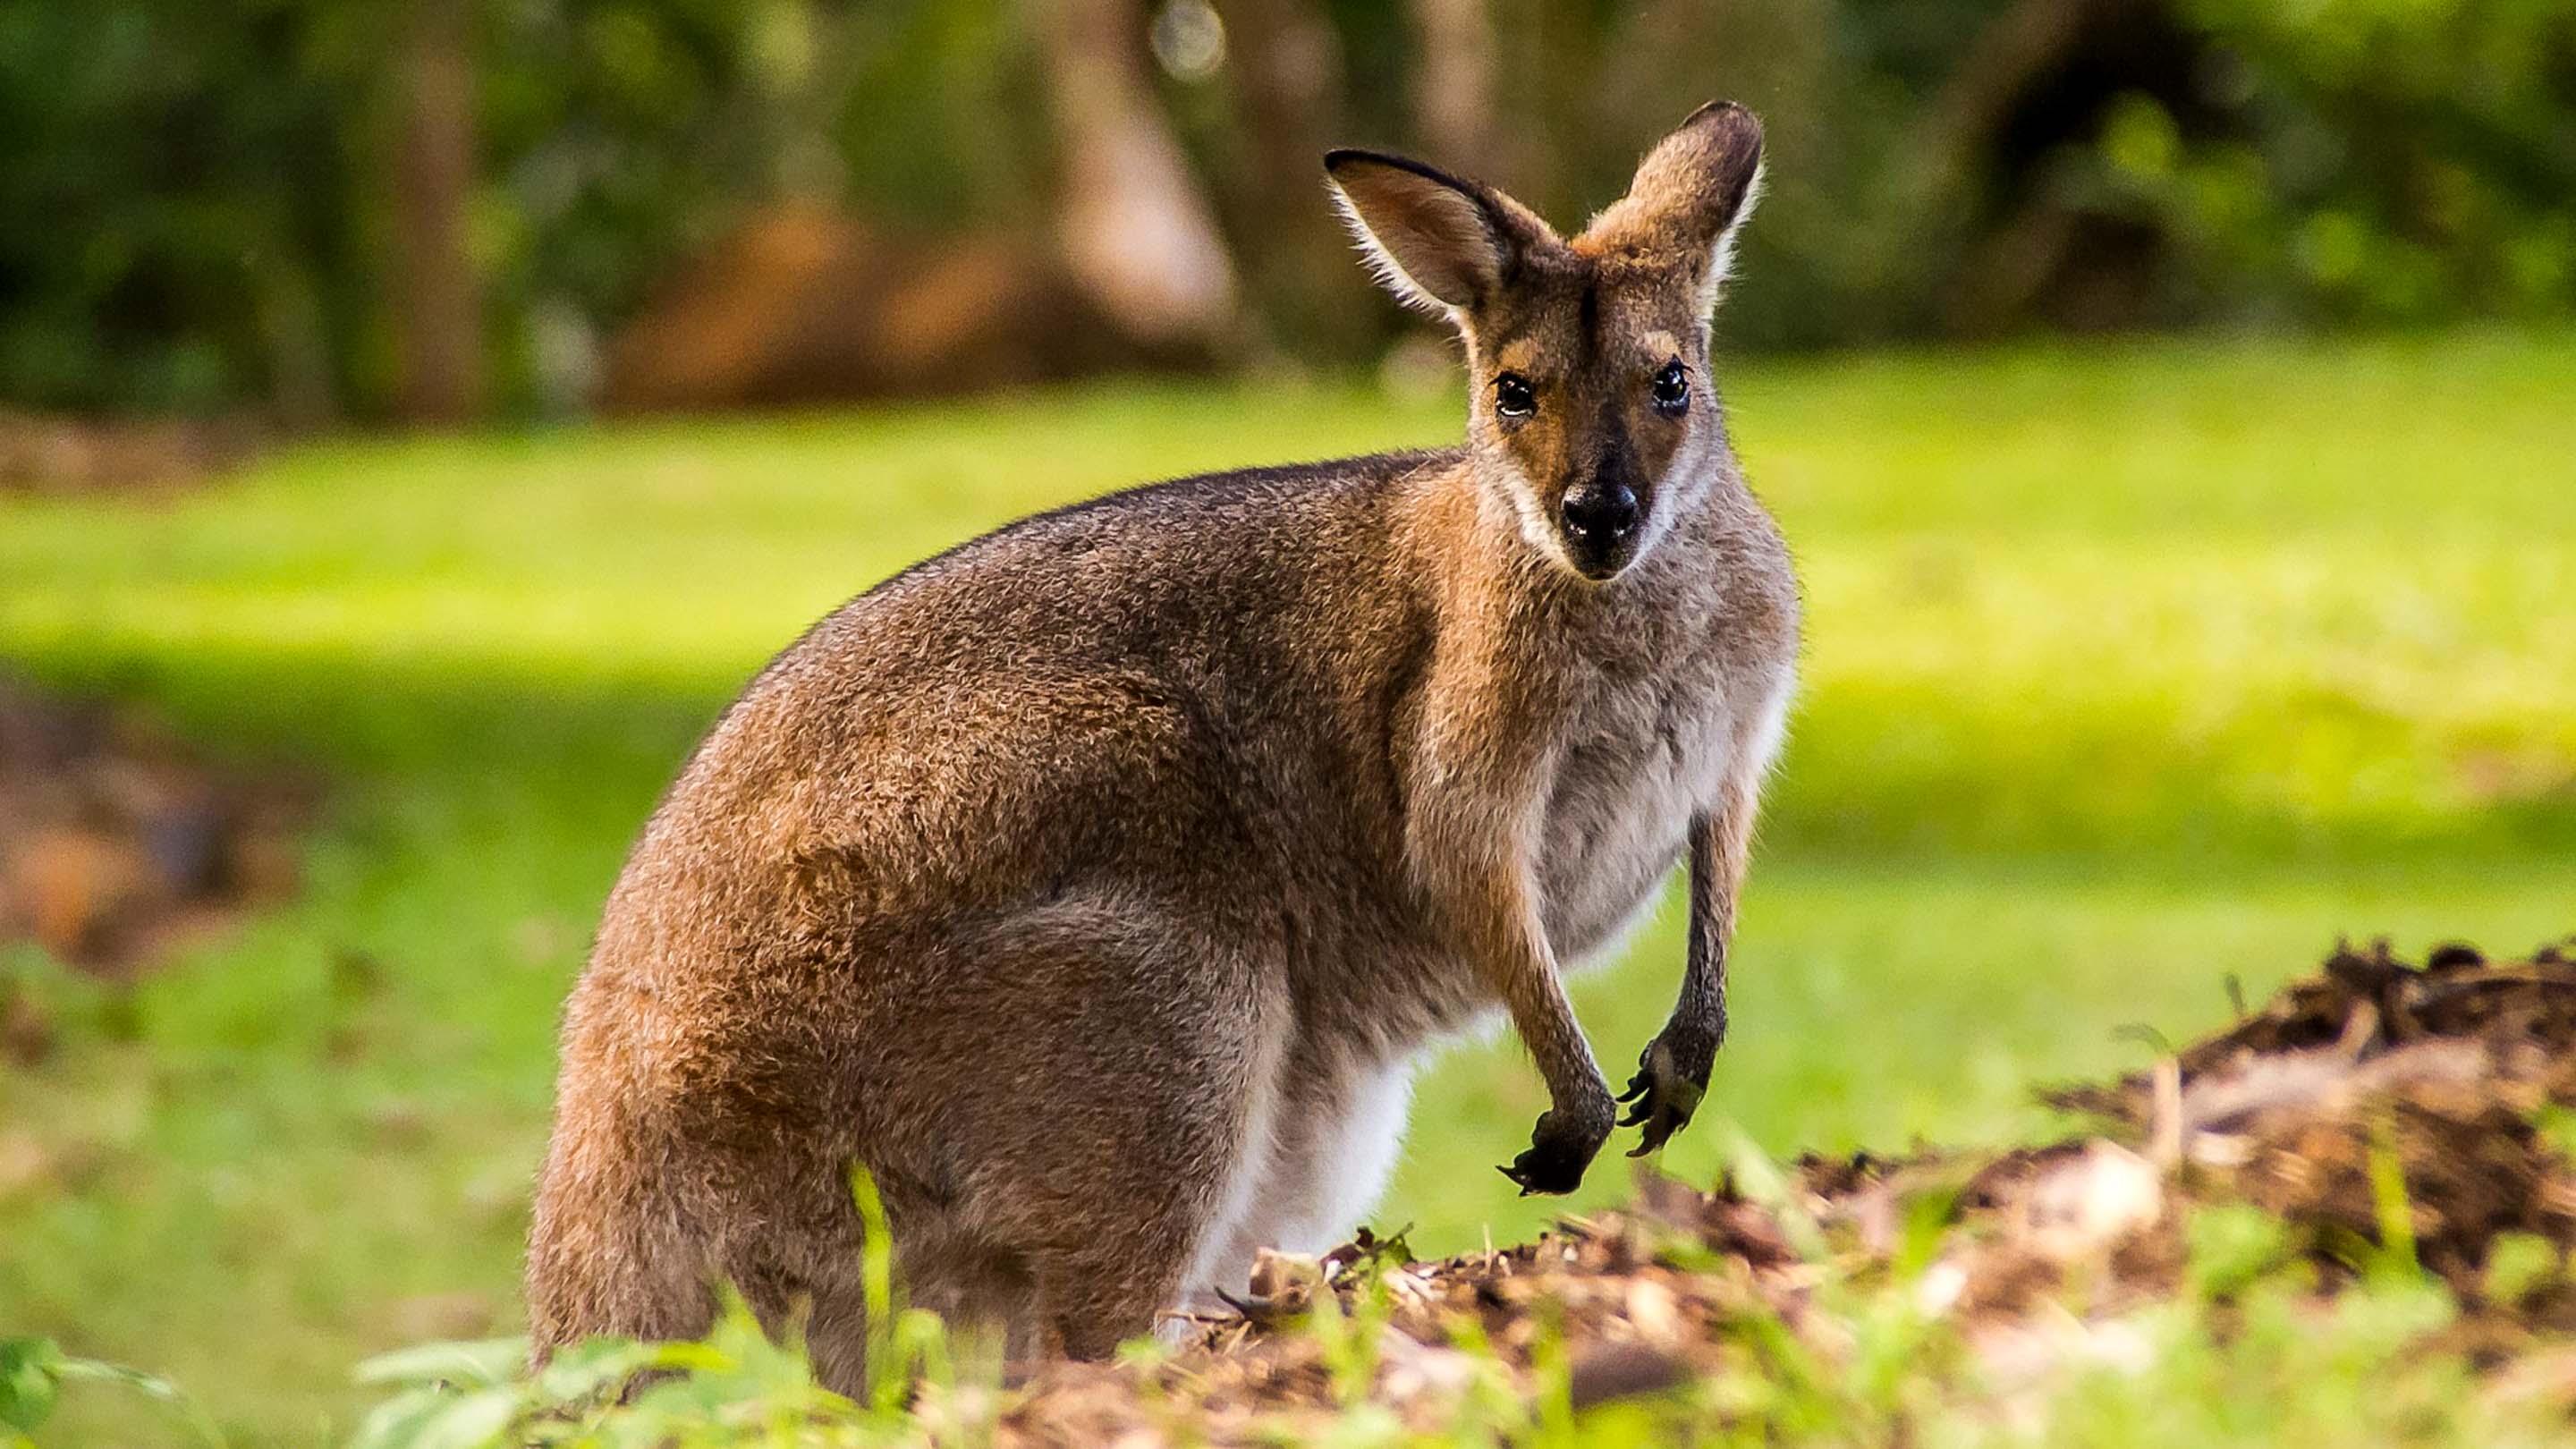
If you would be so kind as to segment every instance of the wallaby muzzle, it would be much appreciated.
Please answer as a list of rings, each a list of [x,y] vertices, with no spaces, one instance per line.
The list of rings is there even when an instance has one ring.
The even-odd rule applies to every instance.
[[[1597,480],[1568,491],[1561,503],[1562,532],[1570,561],[1583,576],[1598,581],[1616,574],[1633,559],[1642,513],[1637,496],[1625,483]]]
[[[1605,404],[1604,426],[1596,438],[1591,466],[1578,475],[1583,479],[1565,493],[1559,503],[1560,529],[1569,563],[1588,580],[1605,581],[1634,561],[1646,511],[1640,496],[1642,482],[1629,440]]]

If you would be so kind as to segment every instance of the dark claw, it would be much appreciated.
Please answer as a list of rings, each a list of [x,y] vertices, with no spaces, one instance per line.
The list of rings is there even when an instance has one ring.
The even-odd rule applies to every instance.
[[[1211,1289],[1215,1296],[1245,1320],[1257,1326],[1266,1327],[1277,1323],[1290,1316],[1289,1311],[1271,1297],[1252,1293],[1240,1298],[1221,1289]]]
[[[1550,1111],[1541,1115],[1533,1133],[1532,1146],[1499,1171],[1521,1189],[1521,1195],[1562,1195],[1579,1187],[1588,1165],[1599,1148],[1601,1137],[1563,1126],[1556,1112]]]
[[[1642,1054],[1640,1068],[1618,1100],[1635,1103],[1618,1123],[1619,1127],[1643,1127],[1640,1143],[1626,1155],[1639,1158],[1657,1151],[1692,1118],[1704,1094],[1706,1066],[1702,1066],[1700,1080],[1694,1081],[1673,1063],[1674,1054],[1660,1038]]]

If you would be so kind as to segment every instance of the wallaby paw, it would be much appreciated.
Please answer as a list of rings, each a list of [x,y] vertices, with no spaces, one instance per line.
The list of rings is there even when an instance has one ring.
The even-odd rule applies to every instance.
[[[1626,1155],[1641,1158],[1659,1149],[1691,1119],[1704,1097],[1714,1057],[1714,1046],[1676,1045],[1667,1034],[1658,1036],[1641,1055],[1640,1068],[1618,1100],[1632,1105],[1619,1127],[1642,1126],[1641,1141]]]
[[[1517,1156],[1512,1164],[1497,1169],[1521,1188],[1521,1195],[1563,1195],[1579,1186],[1588,1167],[1607,1136],[1607,1127],[1592,1131],[1563,1117],[1552,1109],[1542,1114],[1534,1129],[1532,1146]]]

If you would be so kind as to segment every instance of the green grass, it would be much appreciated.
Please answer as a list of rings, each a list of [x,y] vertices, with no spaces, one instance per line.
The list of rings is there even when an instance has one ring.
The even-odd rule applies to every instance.
[[[1619,1231],[1710,1313],[1687,1380],[1666,1391],[1581,1403],[1575,1363],[1605,1340],[1565,1334],[1565,1306],[1546,1290],[1526,1309],[1533,1335],[1496,1332],[1481,1310],[1399,1315],[1389,1262],[1359,1262],[1306,1313],[1270,1330],[1264,1374],[1239,1379],[1141,1341],[1122,1352],[1118,1375],[1017,1395],[998,1386],[994,1360],[951,1338],[936,1316],[900,1307],[881,1234],[870,1238],[871,1312],[888,1325],[865,1384],[846,1397],[817,1385],[800,1347],[777,1342],[735,1301],[702,1340],[655,1345],[593,1339],[529,1373],[524,1337],[416,1345],[367,1361],[354,1376],[378,1398],[349,1442],[353,1449],[911,1449],[993,1443],[998,1422],[1107,1441],[1131,1428],[1170,1443],[1331,1444],[1350,1449],[1589,1449],[2028,1445],[2064,1449],[2337,1449],[2353,1443],[2435,1449],[2519,1449],[2567,1442],[2564,1338],[2521,1339],[2511,1315],[2566,1290],[2565,1257],[2546,1237],[2503,1234],[2467,1297],[2416,1259],[2402,1175],[2392,1171],[2377,1245],[2356,1238],[2330,1253],[2317,1231],[2239,1202],[2166,1201],[2180,1270],[2162,1295],[2110,1294],[2086,1258],[2017,1312],[1939,1310],[1945,1273],[1981,1259],[2002,1224],[1947,1225],[1947,1193],[1911,1221],[1893,1256],[1801,1215],[1774,1217],[1805,1261],[1764,1281],[1701,1235],[1633,1219]],[[124,1404],[205,1445],[221,1434],[186,1391],[167,1381],[22,1337],[0,1340],[0,1449],[31,1449],[67,1398]]]
[[[690,742],[750,671],[817,614],[909,560],[1018,514],[1156,475],[1437,440],[1455,432],[1453,402],[1392,403],[1357,390],[1121,387],[866,414],[304,449],[225,487],[158,503],[0,500],[0,656],[45,678],[143,699],[221,752],[310,760],[338,781],[301,898],[116,999],[19,953],[4,959],[56,1004],[70,1040],[42,1069],[0,1069],[0,1147],[35,1145],[57,1169],[0,1197],[0,1326],[171,1376],[253,1436],[308,1442],[351,1426],[350,1362],[402,1342],[516,1325],[515,1267],[550,1085],[553,1013],[621,853]],[[1708,1106],[1773,1151],[2000,1137],[2032,1125],[2031,1082],[2135,1062],[2124,1023],[2188,1034],[2224,1019],[2228,973],[2258,994],[2345,931],[2527,945],[2576,922],[2576,334],[2315,345],[2157,345],[1739,366],[1727,391],[1748,467],[1799,551],[1812,605],[1806,692],[1748,896],[1736,972],[1736,1028]],[[1526,1234],[1552,1205],[1517,1202],[1499,1174],[1544,1101],[1507,1039],[1455,1051],[1423,1083],[1408,1157],[1382,1216],[1433,1252]],[[1622,1079],[1676,984],[1676,909],[1577,996],[1604,1063]],[[1677,1142],[1669,1166],[1696,1179],[1716,1166],[1721,1121]],[[1580,1201],[1616,1200],[1627,1179],[1607,1157]],[[107,1436],[73,1405],[54,1444]]]

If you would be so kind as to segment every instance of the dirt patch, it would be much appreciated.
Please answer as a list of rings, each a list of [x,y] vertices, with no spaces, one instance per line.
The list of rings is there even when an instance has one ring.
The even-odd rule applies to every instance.
[[[2465,947],[2445,947],[2417,966],[2379,947],[2343,950],[2236,1026],[2119,1082],[2058,1090],[2052,1100],[2098,1121],[2100,1130],[2033,1151],[1805,1160],[1754,1183],[1739,1176],[1706,1193],[1650,1177],[1628,1210],[1571,1220],[1529,1245],[1429,1262],[1407,1262],[1401,1246],[1363,1239],[1320,1261],[1266,1258],[1242,1312],[1199,1324],[1197,1347],[1159,1366],[1053,1368],[1003,1414],[1001,1442],[1028,1446],[1152,1442],[1178,1423],[1203,1443],[1288,1442],[1323,1433],[1351,1388],[1325,1334],[1280,1332],[1329,1292],[1348,1315],[1363,1291],[1387,1303],[1368,1400],[1421,1429],[1436,1426],[1469,1393],[1531,1393],[1541,1356],[1563,1355],[1574,1405],[1654,1392],[1718,1371],[1746,1352],[1746,1322],[1776,1323],[1822,1365],[1837,1362],[1833,1323],[1812,1309],[1819,1283],[1905,1274],[1917,1301],[1951,1325],[1988,1380],[2007,1383],[2073,1357],[2119,1353],[2119,1315],[2182,1290],[2190,1264],[2184,1224],[2198,1207],[2252,1203],[2286,1225],[2282,1251],[2312,1260],[2320,1294],[2332,1294],[2386,1254],[2407,1249],[2451,1286],[2464,1311],[2444,1334],[2482,1363],[2502,1364],[2540,1333],[2576,1329],[2576,1295],[2557,1271],[2502,1290],[2488,1268],[2507,1237],[2564,1252],[2576,1239],[2576,1167],[2542,1124],[2576,1101],[2576,957],[2560,946],[2498,964]],[[2084,1314],[2069,1314],[2067,1290],[2081,1286]]]
[[[247,907],[291,894],[296,880],[295,838],[317,795],[310,781],[215,767],[196,757],[165,731],[132,712],[94,701],[66,700],[0,674],[0,941],[33,940],[58,958],[107,975],[128,975]],[[23,1035],[0,1011],[0,1037]]]
[[[132,418],[91,418],[0,409],[0,493],[23,492],[60,495],[163,492],[190,486],[237,468],[259,450],[263,430],[244,419]]]

